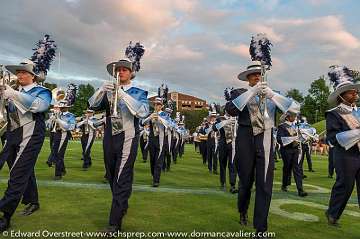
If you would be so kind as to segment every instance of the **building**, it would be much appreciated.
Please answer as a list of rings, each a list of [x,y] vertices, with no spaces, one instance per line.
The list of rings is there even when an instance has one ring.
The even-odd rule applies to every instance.
[[[177,92],[172,92],[168,93],[168,99],[172,100],[176,106],[177,111],[196,110],[207,109],[208,105],[205,100],[189,95]],[[149,97],[149,101],[152,103],[156,97],[157,96]]]

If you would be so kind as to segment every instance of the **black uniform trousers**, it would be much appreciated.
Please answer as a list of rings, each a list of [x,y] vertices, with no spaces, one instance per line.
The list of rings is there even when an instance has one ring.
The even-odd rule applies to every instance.
[[[55,132],[50,131],[49,136],[50,152],[50,154],[48,158],[47,163],[51,165],[51,164],[55,163],[55,156],[53,152],[53,141],[55,133]]]
[[[241,126],[240,124],[237,131],[236,146],[235,165],[237,169],[239,178],[238,209],[239,213],[247,213],[251,196],[251,190],[255,179],[256,189],[254,213],[254,219],[253,224],[257,231],[267,231],[267,219],[272,195],[273,177],[274,162],[272,148],[270,146],[269,163],[265,180],[265,162],[264,139],[264,132],[255,136],[253,134],[252,126]],[[268,132],[269,136],[271,142],[266,143],[272,145],[272,132]]]
[[[144,141],[143,134],[140,138],[140,147],[142,154],[143,161],[147,161],[148,154],[149,152],[148,148],[150,147],[147,146],[147,142]]]
[[[160,152],[159,136],[155,136],[150,139],[149,147],[150,157],[151,172],[153,177],[153,183],[159,183],[160,181],[161,172],[164,158],[164,149],[160,149],[162,150]]]
[[[134,163],[136,159],[139,139],[139,135],[137,134],[133,137],[126,137],[125,131],[112,136],[110,132],[105,132],[104,140],[105,164],[107,175],[112,193],[112,202],[109,220],[109,224],[114,226],[121,225],[122,219],[128,208],[128,200],[130,197],[132,192],[133,174]]]
[[[181,159],[184,153],[185,143],[184,139],[181,139],[179,143],[180,143],[179,148],[179,156]]]
[[[207,140],[206,151],[207,149],[207,156],[208,168],[210,172],[216,172],[217,170],[217,158],[215,152],[215,142],[212,140]]]
[[[207,141],[203,140],[202,140],[199,145],[200,149],[200,152],[202,156],[203,160],[203,164],[206,164],[207,162],[207,146],[206,148]]]
[[[309,145],[306,143],[302,143],[301,145],[302,149],[301,162],[301,170],[303,170],[303,165],[305,157],[306,156],[308,166],[308,170],[311,171],[312,169],[312,161],[310,151]]]
[[[336,175],[336,181],[332,189],[331,194],[328,211],[329,215],[338,220],[342,214],[351,195],[352,194],[355,182],[360,183],[360,154],[356,144],[355,146],[348,150],[346,152],[344,148],[336,145],[333,149],[334,163]]]
[[[172,138],[172,144],[171,149],[172,159],[175,164],[176,164],[177,160],[178,151],[179,145],[177,144],[177,140],[176,138]]]
[[[220,184],[225,186],[226,182],[226,167],[228,167],[229,173],[229,181],[231,186],[235,186],[236,182],[236,172],[234,164],[234,162],[232,162],[232,142],[228,143],[220,141],[218,146],[219,154],[220,174]]]
[[[165,136],[164,141],[163,149],[164,153],[164,158],[162,168],[163,171],[167,170],[168,171],[170,170],[171,162],[171,150],[169,148],[169,143],[171,146],[171,142],[167,142],[169,141],[167,136]]]
[[[65,174],[66,172],[64,161],[65,152],[67,147],[68,142],[72,134],[68,131],[64,132],[60,130],[59,130],[54,134],[53,143],[53,152],[55,160],[55,176],[61,176]]]
[[[45,123],[42,121],[33,121],[13,131],[7,131],[7,142],[3,150],[0,155],[1,158],[5,157],[10,169],[10,174],[7,188],[3,197],[0,201],[0,211],[4,212],[4,216],[9,219],[14,213],[21,199],[23,204],[27,204],[31,203],[36,204],[38,203],[38,193],[34,168],[39,154],[45,138]]]
[[[284,163],[283,165],[283,169],[282,186],[285,187],[289,186],[291,183],[291,173],[293,173],[295,181],[297,188],[298,192],[303,190],[302,179],[302,171],[300,165],[299,158],[299,154],[300,152],[298,148],[288,148],[291,146],[287,146],[286,148],[282,147],[280,148],[280,152],[282,159]]]
[[[92,162],[91,161],[91,150],[93,143],[95,139],[95,130],[93,134],[83,134],[81,137],[82,150],[83,168],[87,168],[91,166]]]

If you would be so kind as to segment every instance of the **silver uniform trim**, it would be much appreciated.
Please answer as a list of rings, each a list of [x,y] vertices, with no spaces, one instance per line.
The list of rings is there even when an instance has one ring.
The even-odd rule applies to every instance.
[[[62,145],[63,145],[67,135],[67,131],[62,131],[61,134],[61,140],[59,146],[58,151],[59,153],[62,147]]]
[[[350,130],[342,132],[336,134],[336,138],[339,144],[347,150],[354,146],[356,144],[360,141],[360,129],[353,129],[351,130]]]
[[[135,99],[131,96],[129,94],[125,93],[122,99],[125,103],[132,115],[136,116],[138,118],[142,118],[146,117],[149,113],[149,108],[148,104],[143,103]]]
[[[270,157],[270,153],[272,145],[271,146],[272,134],[272,129],[266,129],[264,132],[264,136],[263,145],[264,149],[265,163],[264,182],[266,182],[267,175],[269,164]]]
[[[90,131],[89,134],[87,144],[85,149],[85,153],[87,151],[89,147],[93,137],[94,136],[93,131]]]
[[[242,111],[252,97],[254,97],[254,92],[250,89],[240,95],[232,101],[233,104],[241,111]]]
[[[135,130],[133,120],[132,121],[132,127],[127,126],[126,130],[124,133],[124,141],[121,159],[121,162],[117,178],[117,182],[118,182],[124,167],[129,158],[131,150],[132,144],[132,142],[135,136]],[[128,125],[130,123],[127,121],[126,120],[124,125]]]
[[[27,145],[33,134],[35,126],[36,121],[33,121],[23,126],[23,132],[22,141],[19,146],[19,150],[17,153],[16,159],[13,165],[10,170],[10,173],[15,166]]]

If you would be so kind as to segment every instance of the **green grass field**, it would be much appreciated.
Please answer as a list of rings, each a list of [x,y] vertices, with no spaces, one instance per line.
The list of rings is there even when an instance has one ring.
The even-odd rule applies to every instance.
[[[149,163],[144,164],[139,156],[135,166],[134,189],[129,202],[129,209],[122,226],[124,231],[151,231],[158,232],[175,231],[190,232],[194,231],[215,232],[221,232],[254,231],[251,225],[246,227],[239,225],[236,204],[236,196],[219,190],[219,176],[210,174],[202,164],[201,156],[195,152],[192,145],[187,145],[184,157],[178,160],[178,164],[172,166],[171,171],[161,175],[161,186],[157,189],[150,187],[152,181]],[[56,231],[99,231],[107,226],[108,216],[111,200],[111,194],[107,184],[103,183],[104,171],[102,145],[100,141],[94,143],[92,155],[93,165],[89,171],[81,171],[81,151],[80,142],[70,142],[65,159],[67,174],[62,181],[53,181],[54,168],[49,168],[45,163],[50,149],[46,140],[36,166],[36,173],[39,187],[41,210],[28,217],[18,215],[25,206],[20,205],[13,218],[11,230],[18,230],[30,232],[41,230]],[[309,177],[304,181],[306,189],[310,195],[304,199],[298,197],[294,184],[290,188],[290,192],[286,193],[280,191],[282,161],[276,164],[272,205],[269,217],[269,231],[276,232],[276,238],[302,238],[306,239],[325,238],[360,238],[360,211],[357,205],[356,191],[355,190],[347,208],[347,213],[343,215],[340,221],[342,227],[336,228],[328,226],[324,214],[334,179],[327,178],[327,158],[320,156],[313,159],[315,173],[304,172]],[[5,189],[9,170],[5,166],[0,175],[0,184],[1,194]],[[252,223],[253,209],[253,196],[248,217]]]

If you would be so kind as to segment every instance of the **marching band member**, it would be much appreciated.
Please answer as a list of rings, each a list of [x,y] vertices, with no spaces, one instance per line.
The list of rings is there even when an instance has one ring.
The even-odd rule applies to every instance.
[[[336,181],[333,186],[326,215],[329,225],[338,226],[338,221],[341,216],[352,193],[355,182],[359,183],[360,177],[360,112],[356,105],[356,103],[359,98],[358,93],[360,89],[360,84],[355,84],[351,71],[347,67],[333,66],[328,74],[331,82],[333,83],[334,91],[329,95],[328,100],[329,105],[336,105],[336,107],[326,112],[326,119],[327,141],[333,146],[332,153],[336,175]]]
[[[207,155],[206,144],[207,138],[205,130],[205,128],[207,124],[207,120],[208,119],[204,118],[200,127],[198,135],[199,137],[200,142],[199,144],[200,152],[202,156],[203,160],[203,165],[206,165],[207,163]]]
[[[162,167],[164,162],[164,158],[166,147],[164,150],[164,142],[167,141],[167,137],[165,137],[165,131],[168,126],[166,119],[166,112],[162,111],[163,107],[164,96],[163,89],[161,85],[158,92],[158,97],[155,98],[154,107],[154,112],[147,118],[143,122],[144,124],[148,122],[150,126],[149,143],[150,160],[151,172],[153,178],[153,182],[152,187],[158,187],[160,183],[160,179]]]
[[[289,186],[291,181],[291,172],[293,172],[299,196],[304,198],[308,194],[304,191],[302,181],[303,180],[301,166],[301,148],[299,136],[299,131],[295,123],[296,121],[297,113],[301,110],[293,108],[284,114],[285,122],[279,125],[277,129],[277,140],[280,145],[280,149],[281,157],[283,161],[283,172],[282,185],[281,190],[287,192],[287,186]]]
[[[210,109],[208,119],[208,123],[205,129],[206,134],[208,138],[207,139],[207,146],[206,144],[207,150],[207,155],[208,169],[210,173],[217,174],[217,157],[215,153],[216,139],[216,133],[217,132],[213,131],[213,126],[215,123],[216,118],[217,114],[216,108],[214,103],[210,104]]]
[[[53,140],[55,132],[53,130],[55,123],[55,121],[53,117],[50,116],[52,116],[60,111],[60,109],[59,108],[54,106],[51,110],[50,108],[49,119],[45,121],[46,125],[46,128],[49,132],[49,138],[50,154],[46,162],[46,164],[50,167],[52,167],[52,164],[55,162],[51,161],[54,159],[52,148],[53,148]]]
[[[96,125],[97,119],[94,115],[94,111],[88,108],[85,112],[85,116],[81,118],[80,122],[75,126],[80,129],[82,133],[81,138],[82,151],[83,169],[83,170],[87,170],[91,165],[92,164],[91,159],[91,149],[96,136],[96,129],[97,129]]]
[[[231,90],[231,99],[226,103],[225,110],[232,116],[237,116],[238,122],[236,145],[236,155],[235,157],[239,178],[238,208],[240,215],[240,223],[247,226],[247,213],[251,196],[251,190],[256,176],[256,190],[254,216],[253,224],[257,232],[262,232],[267,230],[267,219],[272,195],[273,173],[274,164],[272,142],[273,138],[272,133],[272,129],[274,125],[275,111],[278,107],[281,111],[285,112],[297,105],[295,102],[275,92],[268,86],[266,82],[262,82],[265,67],[269,69],[271,65],[269,41],[259,34],[252,42],[250,46],[250,51],[253,61],[246,70],[238,75],[238,78],[243,81],[247,81],[249,85],[248,89],[243,88]]]
[[[122,220],[128,209],[128,203],[132,190],[134,164],[137,154],[139,139],[139,120],[147,116],[149,112],[148,97],[148,92],[142,89],[133,86],[132,81],[136,73],[140,68],[140,59],[144,53],[144,47],[137,42],[134,47],[130,44],[126,50],[126,56],[130,59],[122,59],[117,62],[113,62],[107,65],[107,72],[116,79],[116,83],[110,82],[105,82],[94,94],[89,100],[89,108],[98,111],[106,111],[106,119],[103,146],[104,150],[105,163],[107,174],[112,193],[112,204],[109,219],[109,225],[105,231],[109,233],[121,230]]]
[[[221,187],[224,191],[226,187],[226,167],[228,167],[229,173],[230,192],[234,194],[239,191],[235,188],[236,180],[236,172],[233,159],[233,143],[234,135],[236,128],[236,119],[230,116],[225,112],[224,116],[217,118],[216,124],[213,125],[213,129],[215,132],[219,132],[220,136],[218,145],[219,151],[220,175],[220,181]]]
[[[173,129],[175,126],[171,118],[171,115],[173,111],[172,106],[172,101],[170,100],[168,100],[165,109],[165,113],[166,113],[165,117],[168,122],[168,126],[165,130],[164,145],[164,156],[163,171],[170,171],[170,167],[172,158],[172,149]]]
[[[9,65],[5,67],[8,71],[17,76],[18,89],[14,89],[6,84],[0,90],[0,96],[7,100],[8,104],[6,108],[7,114],[7,134],[6,144],[0,155],[0,162],[5,158],[10,169],[8,182],[6,191],[0,201],[0,210],[4,215],[0,219],[0,231],[3,232],[9,228],[11,218],[21,200],[23,204],[28,205],[22,213],[24,215],[29,215],[39,209],[38,191],[34,169],[36,162],[45,138],[45,113],[49,108],[51,101],[51,91],[37,83],[44,80],[50,65],[50,62],[54,59],[56,47],[46,34],[45,38],[38,43],[37,48],[31,59],[32,61],[26,60],[19,65]]]
[[[74,97],[70,97],[61,101],[57,103],[57,107],[59,107],[60,111],[57,115],[53,115],[50,119],[56,122],[54,127],[56,132],[53,137],[52,151],[54,159],[51,161],[55,162],[55,173],[54,180],[61,180],[64,175],[65,177],[66,171],[64,158],[68,143],[68,142],[71,137],[71,131],[75,129],[76,124],[76,120],[74,115],[68,111],[75,101],[76,89],[75,92],[71,93]],[[70,92],[71,91],[69,87]]]
[[[313,169],[312,165],[311,152],[311,148],[312,142],[314,139],[316,133],[316,130],[310,126],[307,122],[306,117],[301,117],[299,126],[301,132],[302,129],[309,131],[306,129],[311,129],[315,130],[314,132],[310,132],[313,134],[308,135],[310,134],[303,133],[302,136],[301,149],[301,169],[303,172],[303,165],[305,157],[306,155],[306,158],[308,166],[308,171],[311,172],[315,172]]]
[[[144,125],[143,128],[140,133],[140,139],[139,144],[140,142],[140,148],[142,153],[143,163],[145,163],[147,162],[147,158],[149,153],[148,144],[149,146],[149,136],[150,132],[149,128],[149,124],[148,123]]]

